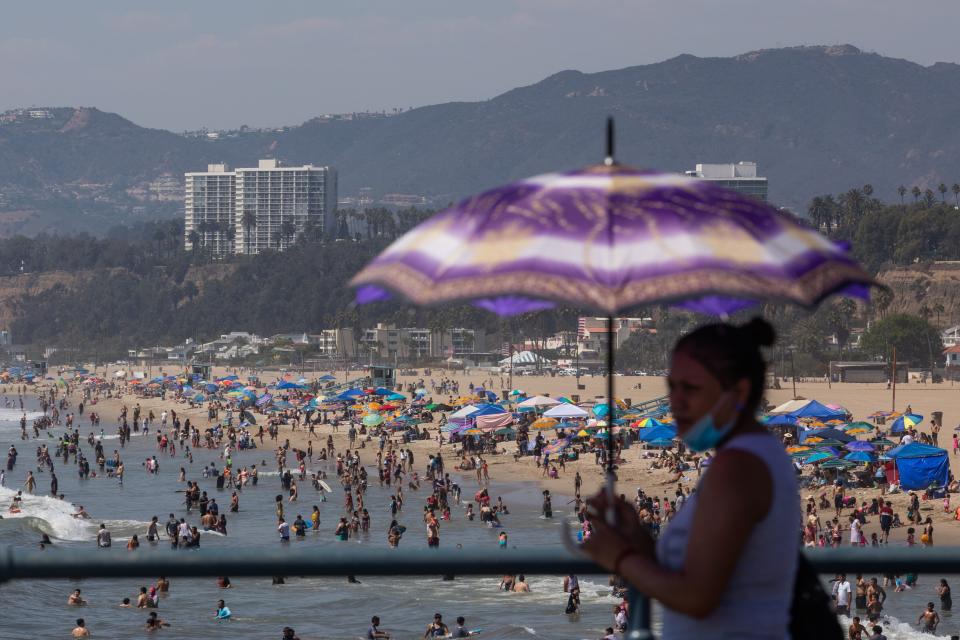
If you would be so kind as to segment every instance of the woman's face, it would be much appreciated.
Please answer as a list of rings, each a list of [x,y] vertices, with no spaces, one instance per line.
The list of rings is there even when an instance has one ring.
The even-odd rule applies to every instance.
[[[715,423],[724,424],[734,417],[736,403],[743,402],[745,380],[738,384],[733,393],[728,393],[725,401],[721,401],[726,391],[715,377],[693,357],[681,351],[674,353],[670,372],[668,376],[668,384],[671,409],[680,435],[686,433],[693,424],[709,412],[713,412]]]

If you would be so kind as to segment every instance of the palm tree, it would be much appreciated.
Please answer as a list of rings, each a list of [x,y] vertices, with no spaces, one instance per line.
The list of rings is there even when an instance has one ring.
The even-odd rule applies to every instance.
[[[919,314],[924,320],[929,321],[929,318],[934,314],[931,308],[924,303],[919,310]]]
[[[918,202],[922,192],[919,186],[914,185],[911,189],[911,193],[913,196],[915,204],[917,202]]]
[[[190,242],[192,251],[196,252],[198,248],[200,239],[200,233],[195,229],[189,232],[187,236],[189,242]]]
[[[906,187],[902,185],[900,185],[897,189],[897,191],[901,199],[901,204],[904,204],[904,197],[907,191]]]
[[[251,229],[256,227],[257,221],[254,211],[250,210],[247,210],[242,213],[241,223],[245,231],[245,253],[249,255],[251,252]]]
[[[933,306],[932,310],[936,315],[937,320],[937,324],[938,330],[941,326],[940,321],[940,315],[945,312],[945,308],[943,304],[938,302]]]
[[[868,198],[872,196],[874,191],[873,185],[868,183],[864,185],[862,189],[862,193]]]
[[[935,195],[933,190],[928,188],[924,192],[924,203],[928,208],[933,206],[935,203]]]
[[[946,184],[941,182],[938,186],[938,190],[941,195],[942,201],[945,205],[945,196],[948,190],[948,188]]]
[[[284,242],[286,247],[289,247],[292,243],[292,241],[296,234],[296,225],[293,220],[286,220],[281,223],[281,237]]]
[[[951,188],[951,192],[952,191],[955,197],[956,206],[960,207],[960,183],[954,183]]]

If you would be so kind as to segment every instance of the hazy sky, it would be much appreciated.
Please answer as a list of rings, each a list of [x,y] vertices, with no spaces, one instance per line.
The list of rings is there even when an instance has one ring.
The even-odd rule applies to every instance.
[[[851,43],[863,49],[924,64],[960,59],[955,37],[960,19],[960,0],[511,0],[279,0],[272,2],[237,0],[134,2],[124,0],[5,3],[0,24],[0,110],[20,106],[94,106],[126,116],[139,124],[173,129],[296,124],[317,114],[414,106],[457,100],[482,100],[564,69],[595,71],[655,62],[684,52],[704,56],[726,56],[760,48],[805,44]]]

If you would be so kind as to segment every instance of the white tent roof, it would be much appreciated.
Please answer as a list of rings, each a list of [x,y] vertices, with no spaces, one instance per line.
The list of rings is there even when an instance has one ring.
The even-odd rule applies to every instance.
[[[585,410],[575,405],[567,403],[562,403],[544,412],[544,417],[563,418],[579,418],[586,417],[590,414]]]
[[[560,401],[546,396],[539,395],[527,399],[519,403],[518,406],[524,408],[550,406],[560,404]]]
[[[512,358],[510,357],[500,360],[499,364],[504,365],[511,364],[515,365],[538,364],[549,364],[552,362],[530,351],[521,351],[513,354]]]
[[[466,405],[457,411],[449,415],[449,418],[463,418],[467,417],[473,413],[474,413],[480,410],[472,405]]]
[[[790,400],[778,406],[769,412],[771,414],[778,414],[789,413],[801,409],[812,401],[808,399],[801,400]]]

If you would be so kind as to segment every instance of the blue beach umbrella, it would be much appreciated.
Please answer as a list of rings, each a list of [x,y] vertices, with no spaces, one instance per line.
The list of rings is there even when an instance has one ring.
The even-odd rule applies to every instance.
[[[870,453],[866,451],[854,451],[844,456],[843,460],[860,463],[869,463],[874,461],[874,456]]]

